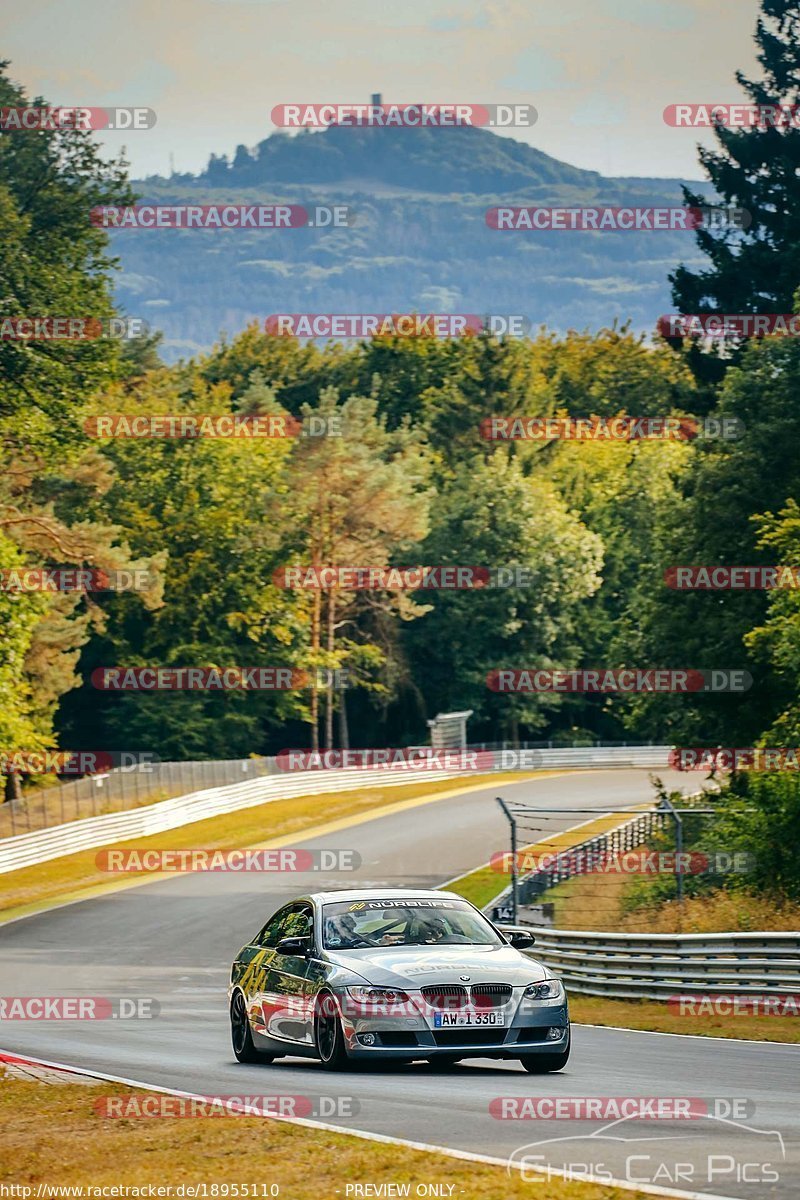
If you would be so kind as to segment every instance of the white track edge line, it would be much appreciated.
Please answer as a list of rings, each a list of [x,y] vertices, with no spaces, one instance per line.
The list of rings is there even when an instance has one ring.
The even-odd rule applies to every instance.
[[[297,1117],[277,1117],[255,1110],[252,1115],[280,1121],[299,1126],[380,1143],[401,1146],[428,1153],[434,1153],[455,1159],[503,1167],[510,1173],[513,1165],[503,1159],[362,1130],[354,1130],[328,1123]],[[617,1187],[630,1192],[668,1197],[677,1200],[742,1200],[742,1197],[723,1196],[708,1192],[689,1192],[684,1190],[670,1189],[655,1185],[644,1187],[626,1181],[593,1176],[581,1176],[580,1180],[569,1180],[565,1171],[549,1167],[544,1168],[532,1167],[538,1174],[559,1176],[567,1182],[585,1182]],[[15,1060],[138,1088],[143,1090],[206,1102],[208,1098],[197,1094],[55,1062],[18,1054],[12,1051],[0,1050],[0,1055]],[[249,1113],[249,1106],[243,1106],[242,1113]],[[513,1164],[514,1171],[523,1169]]]
[[[734,1044],[756,1045],[761,1047],[768,1046],[778,1046],[796,1050],[800,1050],[800,1043],[775,1042],[765,1039],[746,1039],[732,1038],[714,1035],[706,1035],[647,1030],[579,1022],[571,1022],[573,1025],[596,1029],[606,1029],[628,1033],[646,1034],[650,1036],[678,1037],[715,1042],[725,1041]],[[581,996],[580,992],[574,995]]]

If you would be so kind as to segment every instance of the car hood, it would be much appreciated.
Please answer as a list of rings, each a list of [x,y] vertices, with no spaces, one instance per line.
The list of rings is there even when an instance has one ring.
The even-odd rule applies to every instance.
[[[541,963],[508,946],[394,947],[368,948],[337,952],[328,950],[325,955],[333,963],[359,975],[372,984],[418,990],[423,986],[461,983],[461,975],[468,975],[470,984],[496,982],[519,986],[537,982],[547,977],[548,973]]]

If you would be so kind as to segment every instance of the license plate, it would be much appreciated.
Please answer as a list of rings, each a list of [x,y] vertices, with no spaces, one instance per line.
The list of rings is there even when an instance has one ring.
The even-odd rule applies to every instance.
[[[457,1027],[497,1026],[501,1027],[505,1025],[505,1014],[501,1012],[436,1012],[434,1016],[434,1028]]]

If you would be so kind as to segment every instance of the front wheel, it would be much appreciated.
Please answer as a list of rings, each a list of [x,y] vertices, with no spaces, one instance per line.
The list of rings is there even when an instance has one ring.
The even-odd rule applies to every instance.
[[[563,1069],[569,1060],[571,1047],[571,1038],[569,1038],[566,1048],[563,1052],[550,1054],[545,1053],[529,1054],[520,1056],[520,1060],[525,1070],[530,1073],[537,1074],[551,1073]]]
[[[268,1064],[273,1061],[274,1056],[262,1052],[256,1049],[253,1042],[244,996],[241,992],[236,992],[233,999],[230,1012],[232,1045],[234,1054],[237,1060],[242,1063],[263,1063]]]
[[[317,1000],[315,1023],[315,1037],[317,1053],[323,1068],[329,1070],[346,1070],[349,1064],[337,1003],[331,993],[323,993]]]

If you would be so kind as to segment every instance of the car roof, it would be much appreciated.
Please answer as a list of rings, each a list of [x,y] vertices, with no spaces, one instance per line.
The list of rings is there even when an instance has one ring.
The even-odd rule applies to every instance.
[[[451,898],[464,899],[451,891],[416,888],[361,888],[363,889],[332,890],[313,893],[306,896],[297,897],[298,900],[310,900],[317,904],[347,901],[414,898],[420,899],[427,898]]]

